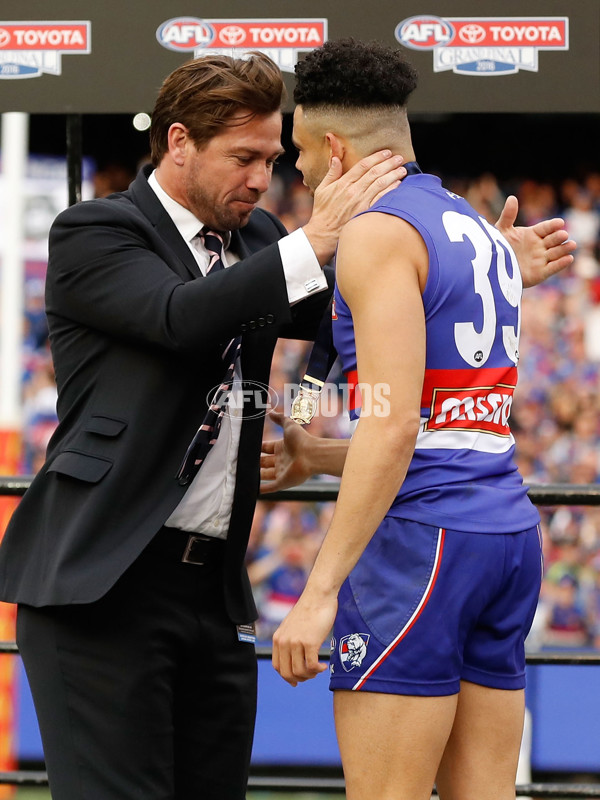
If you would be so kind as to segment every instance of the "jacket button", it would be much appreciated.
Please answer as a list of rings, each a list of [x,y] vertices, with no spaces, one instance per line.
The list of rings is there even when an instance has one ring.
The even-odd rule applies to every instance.
[[[268,314],[266,317],[266,321],[268,324],[272,324],[273,323],[275,318],[274,317],[272,314]]]
[[[257,321],[259,326],[259,327],[263,327],[266,325],[266,321],[264,317],[259,317]]]
[[[242,323],[240,326],[240,330],[243,332],[244,332],[248,329],[248,325],[246,323]]]
[[[249,328],[252,330],[256,329],[257,325],[256,321],[252,320],[249,323]]]

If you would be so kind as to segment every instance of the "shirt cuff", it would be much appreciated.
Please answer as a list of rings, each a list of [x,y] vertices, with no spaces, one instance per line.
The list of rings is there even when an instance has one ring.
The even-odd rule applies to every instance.
[[[301,228],[284,237],[278,241],[290,306],[296,304],[310,295],[325,290],[328,285],[325,275],[321,268],[317,258],[304,232]]]

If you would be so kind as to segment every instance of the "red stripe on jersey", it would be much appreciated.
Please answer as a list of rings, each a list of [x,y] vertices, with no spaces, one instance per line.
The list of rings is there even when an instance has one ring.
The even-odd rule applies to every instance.
[[[358,375],[357,370],[352,370],[344,373],[348,384],[348,409],[351,413],[362,408],[362,399],[360,389],[358,385]]]
[[[421,405],[426,408],[431,406],[434,389],[455,390],[465,390],[471,388],[486,388],[491,389],[500,384],[515,387],[517,383],[517,368],[513,366],[498,368],[480,368],[439,370],[435,369],[427,369],[425,373]]]
[[[509,420],[513,397],[517,381],[517,369],[513,366],[504,368],[452,370],[427,370],[425,378],[422,399],[422,409],[428,409],[428,420],[424,427],[424,431],[439,430],[458,430],[487,433],[503,437],[510,437]]]

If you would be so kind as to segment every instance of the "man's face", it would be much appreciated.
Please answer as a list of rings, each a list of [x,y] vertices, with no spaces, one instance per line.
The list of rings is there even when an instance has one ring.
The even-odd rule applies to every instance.
[[[222,231],[238,229],[246,224],[261,195],[269,188],[274,162],[284,152],[281,143],[281,113],[276,112],[267,115],[255,116],[244,122],[226,126],[199,150],[188,140],[188,155],[184,166],[183,187],[186,204],[190,211],[209,227]]]
[[[328,172],[330,151],[325,137],[319,137],[312,131],[310,125],[307,121],[301,106],[297,106],[294,112],[293,125],[293,142],[299,153],[296,163],[297,169],[302,172],[304,184],[309,188],[312,194]]]

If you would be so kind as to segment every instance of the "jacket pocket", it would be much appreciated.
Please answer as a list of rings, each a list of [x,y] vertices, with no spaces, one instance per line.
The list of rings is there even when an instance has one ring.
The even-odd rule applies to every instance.
[[[92,415],[84,427],[84,431],[108,437],[117,437],[127,426],[127,422],[117,418],[100,415]]]
[[[54,472],[89,483],[98,483],[108,472],[113,467],[113,462],[108,459],[88,454],[75,451],[64,451],[57,456],[52,462],[48,468],[47,472]]]

